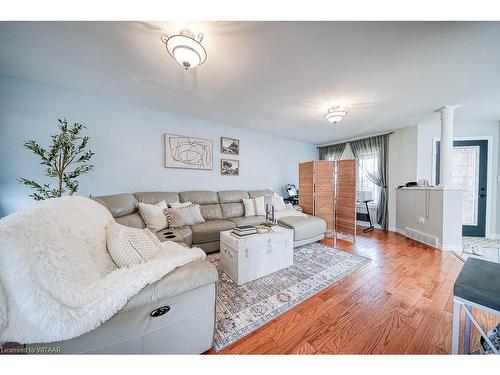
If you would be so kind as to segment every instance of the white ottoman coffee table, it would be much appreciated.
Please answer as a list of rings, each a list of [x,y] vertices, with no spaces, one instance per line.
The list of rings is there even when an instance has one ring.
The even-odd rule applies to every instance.
[[[220,234],[220,265],[227,275],[235,282],[239,285],[249,282],[293,265],[293,230],[275,225],[270,233],[258,234],[251,235],[244,237],[238,237],[232,234],[231,231],[222,231]]]

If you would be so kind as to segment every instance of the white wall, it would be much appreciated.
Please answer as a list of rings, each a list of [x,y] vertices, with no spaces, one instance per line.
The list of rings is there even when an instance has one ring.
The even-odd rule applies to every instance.
[[[395,130],[390,136],[389,141],[389,184],[389,198],[388,202],[389,218],[389,230],[395,230],[396,224],[396,188],[410,181],[416,181],[417,171],[417,126],[405,128]]]
[[[498,195],[500,191],[498,175],[499,157],[499,122],[458,123],[454,123],[454,138],[463,138],[488,139],[489,143],[487,205],[486,232],[487,237],[495,237],[500,231],[500,209]],[[440,123],[426,123],[418,125],[418,145],[417,180],[424,179],[433,182],[435,176],[433,148],[433,144],[435,139],[440,137]]]
[[[57,132],[57,119],[65,117],[71,122],[80,122],[86,124],[90,139],[90,147],[96,154],[93,160],[95,170],[80,178],[80,195],[99,195],[126,192],[156,190],[165,191],[249,189],[271,188],[279,191],[285,183],[298,183],[298,162],[316,159],[316,146],[219,124],[104,99],[0,75],[0,217],[31,204],[30,191],[15,180],[20,177],[30,177],[42,182],[52,180],[43,176],[43,169],[36,157],[21,146],[28,139],[36,139],[43,145],[47,145],[51,134]],[[180,169],[168,169],[164,167],[164,149],[163,136],[165,132],[213,139],[214,167],[211,171]],[[240,166],[240,176],[220,176],[220,139],[221,135],[240,139]]]

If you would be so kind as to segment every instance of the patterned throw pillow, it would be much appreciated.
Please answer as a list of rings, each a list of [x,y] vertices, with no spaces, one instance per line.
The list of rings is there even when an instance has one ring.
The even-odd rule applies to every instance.
[[[205,222],[200,210],[200,206],[196,204],[192,204],[192,205],[184,207],[178,208],[170,208],[166,211],[169,222],[169,227],[174,228],[180,228],[191,225],[199,224]]]
[[[107,248],[110,255],[115,264],[120,268],[125,267],[130,267],[134,265],[146,262],[157,257],[161,250],[161,242],[151,230],[128,227],[117,223],[114,223],[106,229],[107,243]]]
[[[155,232],[163,229],[168,228],[167,218],[165,215],[165,210],[167,209],[167,205],[165,201],[161,201],[156,204],[151,204],[139,203],[139,212],[145,223],[147,228]]]

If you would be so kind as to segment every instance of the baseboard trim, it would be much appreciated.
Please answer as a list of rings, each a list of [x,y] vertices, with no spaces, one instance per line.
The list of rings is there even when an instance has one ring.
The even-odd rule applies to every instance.
[[[393,229],[393,231],[406,237],[406,231],[403,229],[396,227],[391,228]]]
[[[460,244],[444,244],[440,242],[438,242],[438,249],[444,251],[451,251],[449,252],[458,251],[462,251],[462,245]],[[410,238],[406,236],[406,231],[403,229],[395,227],[391,227],[389,230],[393,231],[408,238]]]

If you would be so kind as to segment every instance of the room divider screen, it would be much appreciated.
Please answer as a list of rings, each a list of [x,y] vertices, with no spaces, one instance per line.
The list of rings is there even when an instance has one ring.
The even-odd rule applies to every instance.
[[[321,218],[325,220],[327,224],[327,230],[333,234],[342,234],[352,238],[354,241],[356,234],[356,163],[354,159],[333,161],[323,160],[310,161],[299,164],[299,204],[302,208],[304,212]]]
[[[355,237],[356,235],[356,181],[356,163],[355,159],[349,159],[347,160],[340,160],[336,161],[337,165],[336,196],[336,232]]]

